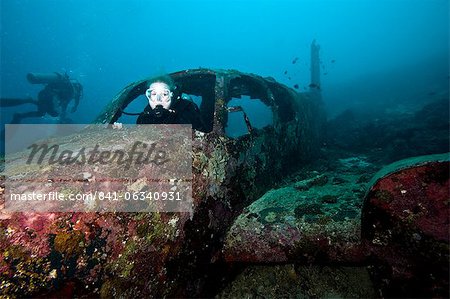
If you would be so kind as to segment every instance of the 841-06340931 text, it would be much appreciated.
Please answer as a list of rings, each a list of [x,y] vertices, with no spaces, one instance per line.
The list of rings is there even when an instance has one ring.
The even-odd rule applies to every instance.
[[[107,191],[109,192],[96,191],[84,193],[63,193],[56,191],[45,193],[37,192],[22,193],[10,193],[10,201],[122,201],[166,201],[181,201],[182,199],[180,192],[174,192],[172,191],[166,192],[153,191],[127,192]]]

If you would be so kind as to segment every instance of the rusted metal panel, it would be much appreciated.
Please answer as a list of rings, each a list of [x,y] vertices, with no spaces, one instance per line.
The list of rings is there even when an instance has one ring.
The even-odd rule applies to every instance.
[[[373,178],[366,196],[362,212],[362,238],[370,252],[375,264],[372,270],[383,295],[387,297],[441,297],[445,298],[449,296],[449,228],[450,180],[449,176],[450,154],[422,156],[399,161],[385,168]]]

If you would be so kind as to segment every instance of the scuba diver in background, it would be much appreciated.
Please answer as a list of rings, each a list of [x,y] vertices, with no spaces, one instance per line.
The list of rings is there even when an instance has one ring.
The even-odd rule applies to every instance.
[[[0,102],[0,107],[8,107],[26,104],[33,104],[37,106],[37,111],[33,111],[14,114],[11,123],[16,124],[20,123],[24,118],[41,117],[47,114],[53,117],[59,117],[59,123],[70,123],[71,121],[66,115],[67,108],[69,103],[73,98],[74,104],[71,110],[71,114],[76,111],[83,93],[83,87],[78,81],[69,78],[67,74],[62,75],[62,74],[55,72],[56,73],[44,74],[39,74],[31,73],[27,74],[27,80],[32,84],[46,84],[44,88],[38,94],[37,101],[30,98],[19,99],[15,98],[2,98]]]
[[[198,107],[194,102],[184,98],[179,94],[175,94],[176,88],[170,77],[166,76],[161,76],[151,83],[145,94],[148,100],[149,104],[139,116],[137,120],[137,124],[192,124],[192,128],[197,130],[204,131],[205,126]]]

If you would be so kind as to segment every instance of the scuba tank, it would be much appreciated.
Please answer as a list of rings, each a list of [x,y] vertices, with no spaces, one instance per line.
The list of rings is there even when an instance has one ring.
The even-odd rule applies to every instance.
[[[28,81],[32,84],[43,84],[56,83],[60,83],[65,81],[68,80],[68,77],[60,74],[60,73],[55,72],[53,73],[28,73],[26,77]]]

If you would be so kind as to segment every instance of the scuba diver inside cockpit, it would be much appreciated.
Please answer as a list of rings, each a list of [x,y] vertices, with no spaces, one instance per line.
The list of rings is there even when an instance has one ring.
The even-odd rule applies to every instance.
[[[192,124],[192,128],[198,130],[203,131],[205,127],[199,109],[195,103],[187,99],[184,99],[177,89],[169,76],[161,76],[152,81],[145,93],[149,104],[139,116],[137,120],[137,124]]]

